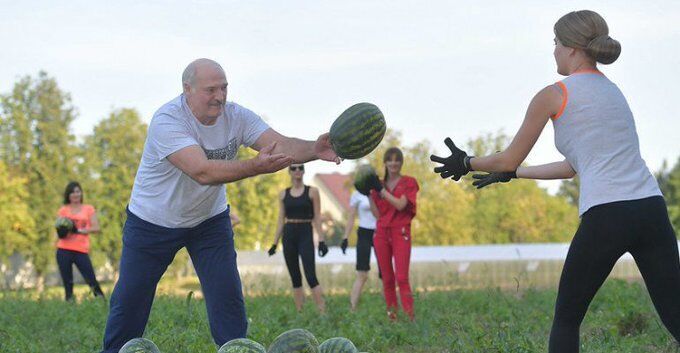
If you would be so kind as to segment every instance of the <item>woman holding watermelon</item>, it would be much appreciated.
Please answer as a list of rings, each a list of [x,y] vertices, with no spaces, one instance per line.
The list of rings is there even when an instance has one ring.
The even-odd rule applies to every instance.
[[[286,264],[292,281],[294,300],[297,311],[301,311],[304,303],[304,290],[302,286],[302,277],[298,261],[302,260],[306,280],[312,292],[313,297],[319,311],[325,313],[325,302],[322,288],[316,277],[313,231],[315,228],[319,237],[318,250],[321,257],[326,256],[328,249],[321,233],[320,208],[320,196],[317,188],[308,186],[303,184],[304,164],[291,164],[289,170],[292,186],[280,192],[279,197],[279,214],[275,236],[275,240],[268,252],[269,256],[274,255],[280,238],[283,236],[283,251]]]
[[[91,288],[95,296],[104,296],[96,277],[89,255],[90,241],[89,235],[100,231],[98,220],[93,205],[83,204],[83,193],[80,184],[74,181],[69,183],[65,188],[63,205],[58,211],[58,217],[68,218],[74,223],[74,230],[58,240],[56,258],[65,291],[65,299],[68,301],[73,299],[73,274],[72,266],[75,264],[85,281]]]
[[[373,238],[376,226],[376,219],[372,212],[368,197],[355,190],[351,195],[349,203],[349,211],[347,217],[347,223],[345,227],[345,234],[341,246],[341,250],[345,253],[348,246],[348,239],[354,226],[355,219],[358,215],[359,225],[357,231],[356,258],[356,279],[353,285],[350,297],[351,310],[355,311],[359,301],[362,290],[368,278],[368,271],[370,271],[370,265],[371,249],[373,246]],[[361,169],[372,168],[367,165],[359,167],[358,174],[361,172]]]
[[[485,175],[476,175],[474,185],[480,188],[499,182],[507,182],[514,178],[541,179],[568,179],[578,174],[580,178],[579,210],[581,222],[569,248],[560,280],[548,352],[579,352],[579,328],[591,301],[619,258],[627,251],[634,257],[659,316],[676,341],[680,341],[680,266],[677,241],[667,213],[666,205],[657,183],[640,154],[638,138],[632,113],[621,90],[599,70],[597,63],[610,64],[618,58],[621,50],[620,43],[611,38],[605,20],[596,12],[584,10],[568,13],[554,24],[555,44],[554,55],[558,73],[566,78],[541,90],[531,102],[522,125],[508,148],[499,153],[484,157],[469,156],[448,138],[444,141],[453,154],[445,158],[432,155],[430,160],[443,164],[434,170],[443,177],[458,180],[472,170],[491,172]],[[550,119],[553,123],[556,147],[567,158],[563,161],[530,167],[520,166]]]
[[[409,281],[409,273],[411,249],[411,222],[416,214],[416,196],[419,189],[418,183],[414,178],[401,174],[403,163],[403,153],[399,148],[393,147],[387,150],[384,155],[385,172],[384,181],[380,181],[375,173],[369,175],[364,186],[359,186],[359,192],[366,194],[370,193],[370,206],[377,219],[375,235],[373,241],[382,278],[384,296],[386,301],[388,318],[394,321],[397,317],[396,313],[398,308],[395,281],[398,286],[402,307],[412,322],[415,318],[412,292]]]

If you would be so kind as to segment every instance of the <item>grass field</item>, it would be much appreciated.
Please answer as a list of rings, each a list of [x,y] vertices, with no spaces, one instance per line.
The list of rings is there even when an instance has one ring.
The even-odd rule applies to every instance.
[[[336,336],[348,337],[364,352],[546,352],[555,294],[551,289],[530,289],[511,290],[487,289],[444,291],[419,291],[416,295],[417,323],[410,323],[403,319],[396,323],[387,322],[381,294],[369,285],[369,291],[362,299],[360,310],[354,314],[348,311],[348,296],[338,292],[327,297],[328,313],[324,316],[318,316],[312,302],[308,302],[302,314],[295,313],[291,297],[285,293],[251,295],[246,298],[250,338],[267,345],[280,333],[291,328],[307,328],[321,340]],[[61,288],[55,287],[39,295],[33,292],[0,292],[0,352],[97,352],[100,347],[107,313],[107,302],[90,298],[84,286],[78,286],[79,300],[75,303],[64,303],[61,298]],[[582,328],[582,352],[656,352],[680,352],[656,315],[643,285],[619,280],[609,280],[594,300]],[[164,280],[154,305],[145,336],[157,343],[163,352],[216,352],[209,332],[204,303],[201,299],[172,293],[173,281]]]

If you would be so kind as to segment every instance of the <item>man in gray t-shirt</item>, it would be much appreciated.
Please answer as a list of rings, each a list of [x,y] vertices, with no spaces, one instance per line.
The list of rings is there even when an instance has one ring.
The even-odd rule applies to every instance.
[[[307,141],[283,136],[272,129],[255,113],[234,103],[226,102],[227,84],[225,72],[219,64],[209,59],[199,59],[189,64],[182,75],[183,93],[160,108],[154,115],[149,127],[141,161],[136,175],[123,232],[123,249],[120,264],[120,274],[111,297],[110,310],[105,332],[103,353],[117,352],[124,343],[143,334],[148,318],[158,282],[177,252],[183,247],[187,248],[202,286],[212,335],[218,346],[234,338],[245,337],[247,324],[240,280],[236,264],[236,256],[224,184],[257,175],[275,172],[294,163],[302,163],[317,159],[341,162],[329,143],[328,134],[323,134],[315,141]],[[242,145],[260,151],[254,159],[235,160],[236,150]]]

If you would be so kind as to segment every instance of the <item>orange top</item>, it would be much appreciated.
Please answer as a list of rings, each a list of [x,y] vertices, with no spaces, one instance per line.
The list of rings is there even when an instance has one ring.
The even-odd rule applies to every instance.
[[[74,223],[77,229],[89,229],[91,226],[91,217],[95,214],[95,210],[93,206],[86,204],[82,204],[79,211],[75,214],[70,205],[65,205],[60,208],[57,216],[71,219]],[[90,243],[89,234],[81,234],[69,233],[68,235],[57,242],[57,248],[85,253],[89,252]]]

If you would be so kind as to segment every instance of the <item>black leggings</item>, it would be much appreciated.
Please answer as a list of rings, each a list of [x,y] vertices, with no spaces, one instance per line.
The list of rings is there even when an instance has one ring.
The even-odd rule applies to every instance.
[[[371,249],[373,246],[373,237],[375,230],[359,227],[357,231],[356,259],[356,271],[370,271],[370,265]]]
[[[91,288],[95,296],[104,296],[104,295],[97,280],[88,254],[70,250],[61,249],[57,249],[56,258],[65,291],[65,299],[70,301],[73,297],[73,276],[72,265],[75,264],[85,281]]]
[[[288,223],[284,225],[283,234],[283,251],[285,260],[292,282],[293,288],[298,288],[302,287],[302,281],[298,257],[302,260],[306,281],[312,289],[319,284],[316,276],[315,265],[315,250],[313,242],[312,223]]]
[[[637,200],[615,202],[596,206],[587,211],[582,217],[580,225],[571,243],[561,276],[555,309],[555,315],[549,341],[549,353],[574,353],[579,351],[579,328],[592,299],[611,271],[618,259],[627,252],[631,253],[641,273],[653,303],[663,323],[678,342],[680,342],[680,274],[680,264],[676,237],[668,217],[665,201],[662,197],[658,196]]]

